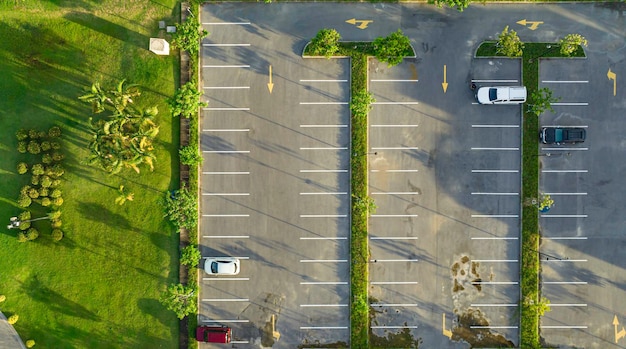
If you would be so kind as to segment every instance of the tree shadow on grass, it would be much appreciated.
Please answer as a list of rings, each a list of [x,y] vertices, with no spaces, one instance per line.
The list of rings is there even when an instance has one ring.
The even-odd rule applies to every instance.
[[[79,12],[72,12],[65,15],[64,18],[88,28],[102,33],[124,42],[126,42],[147,50],[149,43],[149,38],[142,34],[89,13]]]
[[[138,233],[142,233],[141,229],[132,226],[127,218],[119,214],[113,212],[104,206],[100,204],[85,202],[79,202],[78,208],[79,212],[86,219],[106,224],[106,225],[132,231]]]
[[[53,313],[59,313],[88,320],[99,322],[101,321],[100,317],[80,304],[69,299],[42,284],[38,279],[37,276],[31,276],[26,281],[21,284],[21,288],[24,293],[36,301],[47,304],[47,306]]]

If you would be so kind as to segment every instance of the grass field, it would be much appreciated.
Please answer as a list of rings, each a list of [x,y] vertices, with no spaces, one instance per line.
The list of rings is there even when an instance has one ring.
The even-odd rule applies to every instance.
[[[165,192],[178,186],[178,160],[171,155],[177,153],[179,132],[177,118],[173,123],[163,99],[173,94],[179,78],[177,56],[158,57],[147,50],[149,37],[158,35],[158,20],[166,20],[170,25],[178,15],[175,0],[0,0],[0,108],[0,171],[3,179],[0,183],[0,293],[8,297],[0,308],[7,316],[17,313],[20,317],[15,327],[23,339],[35,339],[39,348],[170,348],[178,346],[178,319],[158,303],[159,296],[169,283],[178,281],[178,236],[163,219],[161,201]],[[156,149],[157,161],[154,173],[143,167],[140,175],[129,169],[112,176],[84,164],[89,138],[87,123],[92,109],[76,99],[96,79],[109,86],[124,78],[140,85],[143,93],[136,101],[141,105],[158,105],[160,130]],[[35,242],[18,243],[14,232],[5,228],[9,218],[22,211],[15,203],[21,186],[28,182],[30,176],[19,176],[16,171],[17,161],[37,162],[39,157],[17,153],[15,132],[20,128],[36,128],[45,130],[54,125],[61,126],[66,172],[62,189],[65,202],[62,207],[64,239],[55,244],[50,236],[49,221],[35,222],[42,235]],[[136,195],[133,201],[119,207],[114,202],[121,183]],[[30,207],[34,217],[44,216],[46,210],[34,204]]]

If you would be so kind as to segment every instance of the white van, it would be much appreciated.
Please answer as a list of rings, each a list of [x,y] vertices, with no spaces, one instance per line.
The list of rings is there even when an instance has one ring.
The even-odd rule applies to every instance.
[[[498,86],[496,87],[483,87],[479,88],[476,94],[476,98],[479,104],[520,104],[525,102],[527,97],[527,91],[525,86]]]

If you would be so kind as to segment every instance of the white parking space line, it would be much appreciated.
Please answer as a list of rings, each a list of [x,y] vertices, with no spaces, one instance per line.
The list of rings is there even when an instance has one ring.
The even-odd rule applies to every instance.
[[[470,326],[471,329],[516,329],[519,327],[517,326]]]
[[[300,260],[301,263],[345,263],[348,261],[346,260]]]
[[[317,124],[306,124],[304,125],[299,125],[299,127],[304,128],[347,128],[348,125],[344,124],[329,125]]]
[[[506,125],[488,124],[473,124],[472,127],[475,128],[518,128],[521,126],[517,125]]]
[[[588,128],[588,125],[555,125],[543,125],[540,127],[569,127],[584,128]]]
[[[212,236],[207,235],[203,235],[203,238],[212,239],[246,239],[251,237],[248,235],[210,235]]]
[[[551,103],[552,106],[586,106],[590,104],[586,102],[561,102],[559,103]]]
[[[585,237],[541,237],[541,239],[550,240],[586,240],[589,238]]]
[[[204,111],[249,111],[250,109],[251,108],[243,107],[215,107],[211,108],[211,107],[201,109]]]
[[[373,214],[370,217],[390,218],[397,217],[418,217],[418,215],[416,214]]]
[[[370,195],[419,195],[419,192],[371,192]]]
[[[204,214],[201,216],[206,217],[248,217],[251,215],[247,214]]]
[[[471,304],[472,307],[516,307],[519,305],[517,304],[495,304],[491,303],[481,304],[476,303],[478,304]]]
[[[399,262],[418,262],[418,259],[372,259],[369,261],[374,263],[383,262],[394,262],[392,263]]]
[[[370,149],[375,150],[417,150],[420,148],[416,147],[373,147]]]
[[[557,83],[555,84],[564,83],[562,84],[571,83],[587,83],[590,81],[586,80],[575,81],[577,80],[570,81],[550,80],[543,80],[540,82],[545,83]]]
[[[559,215],[557,214],[542,214],[541,217],[544,218],[587,218],[588,215],[582,214],[574,214],[570,215],[564,214]]]
[[[319,282],[300,282],[301,285],[348,285],[348,282],[326,282],[323,281]]]
[[[346,105],[350,103],[346,102],[301,102],[298,104],[303,105]]]
[[[348,80],[342,79],[334,80],[336,79],[301,79],[298,81],[303,82],[348,82]]]
[[[483,259],[485,260],[478,259],[474,259],[471,261],[476,262],[481,262],[485,263],[489,262],[494,263],[517,263],[520,262],[516,259],[507,260],[505,259]]]
[[[511,281],[493,282],[495,281],[486,281],[484,282],[472,282],[473,285],[515,285],[519,284],[519,282]]]
[[[202,278],[203,281],[248,281],[251,279],[247,278],[211,278],[205,277],[207,278]]]
[[[400,281],[383,281],[375,282],[373,281],[369,283],[373,285],[416,285],[419,283],[415,281],[404,282]]]
[[[496,150],[501,151],[499,150],[506,151],[518,151],[519,149],[519,147],[472,147],[471,150]]]
[[[298,172],[303,173],[346,173],[348,172],[347,168],[346,170],[301,170]]]
[[[513,79],[505,80],[507,79],[493,80],[486,80],[476,79],[472,79],[471,82],[486,83],[494,82],[497,83],[514,83],[519,82],[519,80]]]
[[[323,215],[325,214],[313,215],[302,214],[301,213],[300,218],[345,218],[348,216],[346,215],[341,215],[331,214]]]
[[[588,260],[586,259],[549,259],[543,260],[543,259],[540,261],[545,262],[588,262]]]
[[[300,237],[300,240],[347,240],[347,237]]]
[[[404,127],[417,127],[420,125],[414,124],[409,125],[395,124],[376,124],[374,125],[370,125],[370,127],[387,128],[394,128],[399,127],[397,128]]]
[[[248,132],[251,130],[249,129],[203,129],[202,132]]]
[[[391,173],[415,173],[419,171],[417,170],[404,170],[398,169],[396,170],[371,170],[372,173],[386,172]]]
[[[202,25],[249,25],[252,23],[248,22],[203,22]]]
[[[349,305],[347,304],[300,304],[300,307],[346,307]]]
[[[419,104],[419,102],[373,102],[372,105],[415,105]]]
[[[250,89],[250,86],[204,86],[203,89]]]
[[[214,319],[212,320],[203,320],[200,322],[205,323],[249,323],[249,320],[230,319]]]
[[[589,327],[585,326],[547,326],[543,325],[539,327],[542,329],[586,329]]]
[[[203,47],[249,47],[250,45],[251,44],[247,44],[227,43],[220,43],[216,44],[202,44]]]
[[[232,257],[243,260],[249,260],[250,258],[251,257],[235,256],[227,256],[229,257],[221,256],[204,256],[206,257],[202,257],[202,259],[217,258],[217,259],[222,258],[228,258]]]
[[[202,196],[248,196],[251,194],[249,193],[212,193],[204,192],[203,191]]]
[[[202,68],[248,68],[251,66],[249,65],[203,65]]]
[[[589,282],[579,281],[551,281],[553,282],[547,281],[542,281],[542,284],[547,285],[551,285],[549,284],[556,285],[587,285],[588,283]]]
[[[398,304],[390,303],[370,303],[370,306],[375,307],[416,307],[419,305],[417,304],[410,304],[396,303]]]
[[[251,173],[247,171],[205,171],[207,172],[202,172],[203,175],[248,175]]]
[[[410,326],[406,325],[404,326],[370,326],[371,329],[416,329],[419,327],[417,326]]]
[[[543,170],[540,172],[545,173],[588,173],[588,170]]]
[[[471,240],[517,240],[520,238],[516,237],[472,237]]]
[[[302,326],[301,325],[300,330],[346,330],[349,328],[347,327],[340,327],[320,326]]]
[[[234,299],[203,299],[200,301],[205,302],[249,302],[249,299],[245,298],[247,299],[242,298],[238,299],[232,298]]]
[[[519,173],[519,170],[473,170],[470,172],[475,173]]]
[[[298,149],[303,150],[346,150],[349,148],[345,147],[301,147]]]
[[[246,151],[228,150],[222,150],[216,151],[208,150],[204,150],[203,153],[225,153],[223,154],[230,153],[250,153],[250,151]]]
[[[549,306],[552,307],[586,307],[589,305],[581,303],[579,304],[556,304],[551,302]]]
[[[519,194],[520,193],[510,192],[472,192],[471,195],[485,195],[504,196],[518,196]]]
[[[416,79],[370,79],[371,82],[417,82],[420,80]]]
[[[472,214],[471,217],[474,218],[519,218],[519,215],[500,215],[494,214],[496,215],[478,214]]]
[[[585,192],[546,192],[548,193],[543,193],[545,194],[553,196],[584,196],[588,194]]]
[[[418,237],[370,237],[370,240],[418,240]]]
[[[582,148],[555,148],[545,147],[540,149],[542,150],[540,151],[586,151],[589,149],[585,147],[586,148],[580,147]]]
[[[345,192],[301,192],[300,195],[346,195],[349,193]]]

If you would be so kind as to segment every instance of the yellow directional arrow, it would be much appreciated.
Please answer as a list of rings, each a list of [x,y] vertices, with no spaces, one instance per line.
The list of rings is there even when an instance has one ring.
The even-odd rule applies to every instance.
[[[616,74],[614,72],[613,73],[609,67],[609,69],[607,73],[607,77],[609,80],[613,80],[614,93],[613,94],[615,97],[616,93]]]
[[[452,335],[452,331],[446,329],[445,321],[446,321],[445,313],[442,314],[443,322],[443,332],[442,330],[443,335],[451,339]]]
[[[444,93],[446,93],[448,87],[447,78],[447,67],[448,66],[444,65],[444,76],[442,85]]]
[[[368,24],[373,22],[373,20],[358,20],[355,18],[354,18],[344,21],[350,24],[355,25],[358,23],[360,23],[358,26],[357,24],[357,28],[362,29],[366,29],[368,25]]]
[[[525,19],[515,22],[523,26],[527,26],[525,25],[530,24],[529,29],[532,30],[536,30],[540,24],[541,24],[545,23],[541,21],[528,21]]]
[[[618,332],[617,327],[618,329],[619,322],[617,317],[615,314],[614,318],[613,323],[615,330],[615,343],[618,343],[619,339],[626,337],[626,328],[625,330],[623,326],[621,330],[621,331]]]
[[[271,95],[274,85],[272,82],[272,67],[270,64],[269,69],[269,83],[267,84],[269,91],[269,92]]]

